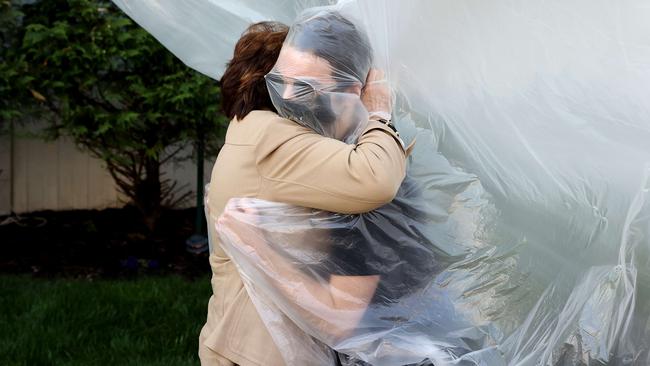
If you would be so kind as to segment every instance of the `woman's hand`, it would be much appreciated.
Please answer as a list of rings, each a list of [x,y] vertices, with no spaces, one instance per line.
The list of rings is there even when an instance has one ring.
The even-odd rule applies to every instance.
[[[378,69],[371,69],[368,74],[365,85],[361,93],[361,100],[368,111],[371,118],[376,117],[387,119],[389,120],[392,112],[391,100],[391,96],[387,81],[384,72]]]

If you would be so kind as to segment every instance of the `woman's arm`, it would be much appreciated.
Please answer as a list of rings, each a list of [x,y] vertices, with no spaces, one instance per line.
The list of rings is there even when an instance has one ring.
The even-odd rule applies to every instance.
[[[324,137],[289,120],[277,118],[269,123],[256,147],[257,164],[262,180],[258,198],[340,213],[361,213],[373,210],[391,201],[394,197],[405,175],[406,155],[399,139],[391,129],[376,121],[369,121],[368,126],[355,145],[349,145],[337,140]]]

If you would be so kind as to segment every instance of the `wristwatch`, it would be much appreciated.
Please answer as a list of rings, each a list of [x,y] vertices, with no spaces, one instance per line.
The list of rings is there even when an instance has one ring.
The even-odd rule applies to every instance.
[[[398,137],[400,136],[399,133],[393,123],[389,120],[382,118],[378,118],[376,119],[372,119],[374,120],[384,124],[385,125],[395,132],[395,133]]]
[[[379,122],[385,125],[393,131],[402,148],[406,151],[406,147],[404,142],[400,136],[399,132],[391,121],[391,120],[375,116],[372,120]]]

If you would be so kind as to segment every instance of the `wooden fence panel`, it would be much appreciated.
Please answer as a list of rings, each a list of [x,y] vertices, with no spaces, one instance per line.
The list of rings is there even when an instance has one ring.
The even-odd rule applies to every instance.
[[[0,136],[0,215],[9,213],[9,208],[11,204],[11,165],[10,142],[9,136]]]
[[[33,138],[21,137],[15,139],[13,157],[9,152],[9,137],[0,137],[0,167],[3,171],[0,175],[0,214],[10,213],[10,184],[12,179],[14,184],[13,211],[19,213],[43,210],[100,209],[108,207],[120,207],[124,200],[118,192],[113,180],[104,167],[102,162],[81,151],[68,139],[47,142]],[[196,186],[196,168],[193,162],[168,163],[162,169],[168,176],[194,193]],[[212,161],[205,163],[204,180],[209,179]],[[194,206],[194,199],[186,201],[184,207]]]

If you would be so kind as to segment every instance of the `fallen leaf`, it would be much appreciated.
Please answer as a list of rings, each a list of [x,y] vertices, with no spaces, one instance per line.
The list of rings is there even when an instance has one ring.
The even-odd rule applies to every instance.
[[[33,97],[42,102],[45,102],[46,100],[46,99],[43,95],[36,91],[32,89],[29,89]]]

